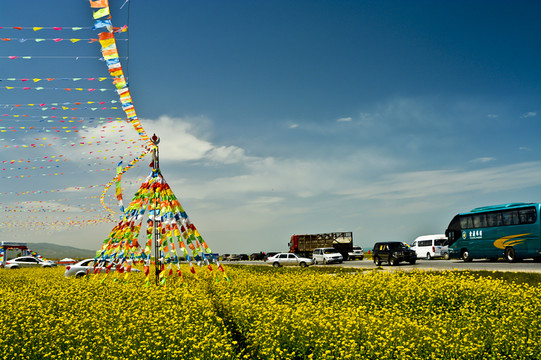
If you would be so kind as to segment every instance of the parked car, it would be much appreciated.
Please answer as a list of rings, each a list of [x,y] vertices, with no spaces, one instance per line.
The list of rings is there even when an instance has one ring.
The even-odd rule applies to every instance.
[[[265,253],[261,252],[257,253],[252,253],[250,256],[250,260],[265,260],[266,258],[266,257]]]
[[[266,259],[273,267],[288,266],[293,266],[297,265],[302,267],[306,267],[313,264],[313,260],[308,258],[301,257],[293,253],[279,253]]]
[[[64,275],[67,278],[74,276],[77,278],[83,277],[88,273],[94,273],[94,260],[96,260],[92,258],[82,260],[75,264],[66,266],[66,269]],[[142,272],[138,269],[132,268],[130,272]],[[97,268],[101,268],[103,272],[106,267],[100,264]],[[109,269],[112,271],[116,271],[116,266],[113,266]]]
[[[205,258],[210,261],[213,261],[218,258],[218,255],[213,253],[208,253],[204,254]],[[190,258],[198,262],[203,261],[202,255],[198,254],[194,257],[192,257]],[[171,257],[169,261],[166,261],[166,263],[172,262],[176,263],[176,259],[175,257]],[[177,259],[180,261],[182,261],[186,260],[182,257]]]
[[[73,259],[69,258],[63,258],[57,262],[57,265],[64,265],[75,264],[77,261]]]
[[[418,258],[426,258],[428,261],[435,257],[442,257],[447,260],[449,257],[449,252],[447,244],[446,246],[447,238],[444,234],[437,234],[435,235],[426,235],[417,237],[412,244],[411,247],[416,253]]]
[[[359,246],[353,246],[353,250],[350,252],[348,252],[348,255],[349,259],[354,260],[358,259],[359,260],[363,260],[364,256],[364,252],[362,248]]]
[[[224,254],[221,256],[221,260],[224,261],[228,260],[230,256],[230,254]]]
[[[395,241],[393,242],[378,242],[374,245],[373,252],[373,260],[376,265],[380,266],[383,261],[387,262],[391,265],[398,265],[402,261],[408,262],[412,265],[416,263],[417,256],[414,250],[413,250],[406,244],[402,242]]]
[[[312,256],[315,264],[324,263],[322,264],[337,263],[343,263],[343,257],[336,249],[332,247],[327,248],[318,248],[314,249]]]
[[[274,256],[280,253],[281,252],[268,252],[264,258],[264,262],[265,261],[269,260],[267,259]]]
[[[238,261],[240,260],[240,256],[236,254],[232,254],[226,259],[229,261]]]
[[[245,261],[249,260],[249,256],[246,254],[239,254],[239,260]]]
[[[219,254],[217,253],[208,253],[204,255],[208,258],[209,261],[214,261],[218,259],[219,258]]]
[[[67,278],[74,276],[78,278],[86,275],[88,270],[91,270],[93,267],[94,259],[85,259],[75,264],[66,266],[64,276]]]
[[[41,259],[31,256],[21,256],[23,257],[18,257],[7,261],[4,267],[7,269],[17,269],[25,267],[38,267],[47,268],[56,267],[57,264],[50,260],[45,260]]]

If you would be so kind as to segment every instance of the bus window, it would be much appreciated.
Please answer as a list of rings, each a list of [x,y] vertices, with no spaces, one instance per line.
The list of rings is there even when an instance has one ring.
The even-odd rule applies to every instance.
[[[447,236],[449,245],[453,243],[458,240],[461,236],[461,228],[460,224],[461,220],[461,216],[457,215],[451,220],[451,221],[445,233],[445,236]]]
[[[485,214],[475,214],[473,217],[473,224],[475,228],[483,228],[487,226],[486,223],[486,219]]]
[[[519,210],[519,216],[520,224],[530,224],[535,223],[536,219],[536,213],[535,208],[530,208],[526,209],[523,209]]]
[[[502,226],[503,224],[502,218],[500,212],[494,212],[492,213],[488,213],[486,214],[487,226],[490,227]]]
[[[507,210],[509,211],[504,211],[502,214],[504,225],[518,225],[519,223],[518,213],[517,211]]]
[[[473,228],[473,225],[472,216],[464,216],[460,218],[460,225],[461,229],[464,229]]]

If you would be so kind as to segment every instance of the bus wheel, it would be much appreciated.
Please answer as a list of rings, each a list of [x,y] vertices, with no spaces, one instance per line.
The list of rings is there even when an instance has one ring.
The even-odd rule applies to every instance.
[[[427,257],[426,255],[427,260],[431,260],[432,258],[430,253],[427,253]]]
[[[506,261],[510,262],[514,262],[517,260],[515,251],[513,247],[507,247],[505,250],[505,257]]]
[[[461,256],[463,261],[466,262],[471,262],[472,260],[472,259],[467,249],[464,249],[462,252],[462,256]]]

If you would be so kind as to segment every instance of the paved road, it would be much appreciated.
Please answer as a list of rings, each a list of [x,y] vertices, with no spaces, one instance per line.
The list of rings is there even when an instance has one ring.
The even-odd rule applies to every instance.
[[[525,260],[514,263],[510,263],[502,261],[474,260],[468,263],[458,260],[425,260],[419,259],[414,266],[406,262],[401,263],[397,266],[392,266],[384,264],[380,267],[385,270],[402,271],[408,271],[413,269],[426,270],[436,270],[440,271],[447,270],[477,270],[500,271],[533,272],[537,272],[541,273],[541,263],[530,260]],[[344,266],[359,267],[371,269],[376,269],[375,264],[370,260],[364,260],[362,261],[349,261],[342,264]]]
[[[461,260],[427,260],[419,259],[414,266],[406,262],[402,262],[397,266],[391,266],[384,263],[380,268],[386,271],[409,271],[414,269],[442,271],[445,270],[477,270],[500,271],[533,272],[541,273],[541,263],[530,260],[525,260],[514,263],[505,262],[500,260],[495,262],[484,260],[476,260],[466,263]],[[353,267],[367,269],[377,269],[372,260],[356,260],[354,261],[347,261],[333,266]],[[254,264],[263,265],[267,263],[261,261],[235,261],[231,262],[225,261],[224,264]],[[319,267],[332,265],[313,265]]]

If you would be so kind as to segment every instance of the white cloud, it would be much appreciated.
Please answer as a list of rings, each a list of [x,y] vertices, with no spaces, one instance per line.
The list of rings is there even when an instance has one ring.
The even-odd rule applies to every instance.
[[[490,162],[496,160],[495,158],[491,157],[479,157],[481,158],[477,158],[470,161],[470,163],[485,163]]]
[[[98,124],[93,127],[86,127],[77,132],[67,133],[42,133],[39,137],[27,135],[20,140],[26,143],[45,144],[48,146],[36,146],[35,150],[40,153],[38,158],[57,156],[61,156],[72,164],[81,165],[86,164],[86,160],[91,163],[97,161],[103,163],[105,162],[116,163],[121,156],[131,156],[136,157],[142,153],[144,143],[130,124],[124,121],[113,121],[103,124]]]
[[[209,141],[204,139],[205,134],[209,133],[208,129],[209,125],[209,120],[203,117],[189,118],[173,118],[166,116],[162,116],[156,120],[144,120],[146,132],[150,135],[155,134],[160,137],[159,149],[160,151],[160,160],[181,162],[184,161],[193,161],[204,160],[227,164],[244,161],[246,157],[244,150],[235,146],[218,146]]]
[[[201,178],[195,174],[189,178],[175,178],[169,181],[171,186],[175,188],[182,187],[185,195],[191,198],[204,199],[234,199],[238,202],[242,199],[250,199],[256,196],[269,196],[274,193],[273,197],[289,198],[309,198],[331,194],[337,190],[368,179],[373,175],[385,172],[397,167],[398,161],[379,154],[373,149],[365,149],[339,160],[325,159],[275,158],[271,157],[245,157],[242,163],[237,164],[234,168],[233,175],[229,175],[228,172],[216,172],[217,176]]]
[[[472,192],[488,193],[509,190],[516,190],[539,185],[539,178],[541,178],[541,162],[526,162],[511,165],[467,171],[463,170],[440,170],[412,172],[386,175],[382,180],[337,192],[335,193],[354,199],[414,199],[429,198],[433,196]]]
[[[218,162],[227,164],[236,163],[246,159],[245,152],[244,150],[238,147],[234,146],[221,146],[219,147],[215,147],[211,149],[211,150],[207,152],[206,157],[215,161]]]
[[[352,120],[352,118],[350,117],[343,117],[336,120],[338,122],[351,122]]]
[[[521,115],[521,118],[525,118],[534,117],[538,114],[535,112],[526,112],[528,113],[523,113],[525,114]]]
[[[292,129],[299,127],[299,125],[297,124],[292,124],[288,127]]]

